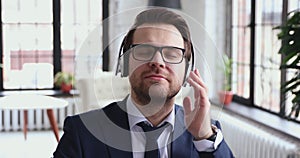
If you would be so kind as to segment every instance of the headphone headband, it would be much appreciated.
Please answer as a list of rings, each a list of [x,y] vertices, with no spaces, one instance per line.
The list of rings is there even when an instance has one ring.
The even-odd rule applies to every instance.
[[[121,73],[121,77],[127,77],[122,75],[123,74],[121,68],[121,56],[123,55],[122,52],[124,45],[126,38],[127,40],[127,34],[123,39],[121,45],[119,49],[118,58],[116,70],[115,75],[116,77],[118,73]]]

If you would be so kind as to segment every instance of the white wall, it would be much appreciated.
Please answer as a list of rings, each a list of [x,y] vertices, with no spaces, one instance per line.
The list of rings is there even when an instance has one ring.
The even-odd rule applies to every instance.
[[[224,71],[223,65],[222,54],[225,53],[226,49],[226,21],[228,17],[226,17],[226,10],[227,0],[206,0],[205,19],[205,27],[213,43],[206,43],[207,46],[210,46],[207,53],[208,59],[208,63],[214,63],[212,64],[208,64],[212,67],[210,72],[213,77],[212,80],[212,84],[214,85],[210,85],[212,90],[210,94],[210,97],[215,97],[214,93],[215,95],[220,90],[221,90],[223,82],[223,77],[221,73],[223,69]]]
[[[124,37],[126,33],[127,33],[134,21],[135,16],[144,9],[147,5],[147,0],[132,0],[128,1],[120,0],[111,0],[109,6],[110,4],[110,15],[109,19],[110,31],[110,43],[109,41],[110,49],[110,70],[115,70],[117,58],[118,58],[118,54],[119,48]]]

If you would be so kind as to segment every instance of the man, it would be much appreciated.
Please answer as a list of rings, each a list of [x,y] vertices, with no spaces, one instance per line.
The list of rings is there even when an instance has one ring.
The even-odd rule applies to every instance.
[[[210,103],[207,94],[207,88],[202,80],[198,70],[189,70],[189,66],[193,67],[193,62],[189,64],[193,57],[193,49],[188,26],[182,17],[169,10],[159,8],[157,9],[150,9],[142,12],[138,15],[132,28],[125,37],[122,43],[120,50],[118,67],[121,69],[122,76],[128,76],[131,87],[131,92],[123,101],[112,103],[105,108],[66,118],[64,126],[64,133],[54,154],[55,158],[65,157],[78,158],[102,157],[106,158],[117,158],[121,157],[130,158],[154,157],[169,158],[192,158],[204,158],[209,157],[226,158],[233,157],[232,153],[224,140],[221,132],[219,123],[210,119],[209,113]],[[175,104],[175,97],[185,82],[189,83],[194,90],[194,102],[188,97],[184,98],[183,104],[183,108]]]

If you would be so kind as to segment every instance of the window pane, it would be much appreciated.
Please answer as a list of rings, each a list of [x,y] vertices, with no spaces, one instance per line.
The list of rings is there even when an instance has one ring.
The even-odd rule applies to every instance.
[[[232,84],[232,89],[234,93],[245,98],[249,98],[249,86],[250,76],[249,72],[250,70],[249,66],[250,58],[250,30],[248,26],[250,21],[250,7],[249,0],[241,0],[237,1],[234,1],[233,11],[232,42],[232,57],[233,61]]]
[[[42,23],[50,23],[53,21],[52,14],[52,0],[25,0],[27,1],[21,0],[3,0],[2,3],[2,9],[3,15],[2,19],[4,23],[14,23],[18,22],[23,23],[37,23],[35,22]]]
[[[251,7],[250,9],[251,4],[251,0],[234,0],[233,3],[232,10],[233,8],[232,21],[233,25],[236,26],[245,26],[249,24],[250,23]]]
[[[2,8],[3,14],[3,62],[4,66],[3,70],[4,76],[4,89],[22,89],[27,88],[31,89],[42,88],[53,88],[53,74],[52,55],[53,42],[52,27],[52,1],[38,0],[30,0],[26,1],[16,0],[4,0],[2,2],[4,7]],[[43,71],[51,75],[46,75],[42,73]]]
[[[87,53],[83,55],[81,53],[80,57],[84,58],[88,61],[85,62],[88,66],[92,61],[98,58],[92,56],[88,56],[86,54],[99,56],[98,55],[103,51],[98,52],[101,49],[94,49],[95,43],[99,47],[103,43],[99,42],[103,40],[91,41],[89,42],[87,47],[84,47],[83,44],[87,39],[87,38],[95,29],[99,29],[99,25],[102,19],[102,0],[87,0],[83,1],[61,1],[61,15],[62,19],[61,26],[61,33],[62,41],[61,39],[62,55],[62,71],[66,71],[74,74],[75,56],[76,52],[78,53],[79,49],[85,49],[84,52]],[[95,35],[101,38],[102,31],[98,31]],[[82,68],[81,65],[77,68]],[[86,60],[84,59],[78,59],[81,60]]]
[[[279,67],[281,59],[281,57],[278,53],[281,44],[277,37],[279,30],[274,30],[273,28],[281,24],[282,0],[267,0],[263,1],[256,1],[256,15],[255,54],[255,66],[254,101],[255,105],[259,106],[265,109],[279,113],[280,108],[280,71]]]
[[[256,1],[256,23],[260,25],[280,25],[281,23],[282,4],[282,0],[266,0],[262,1]]]
[[[289,12],[295,10],[299,10],[300,6],[300,0],[288,0],[288,10]]]

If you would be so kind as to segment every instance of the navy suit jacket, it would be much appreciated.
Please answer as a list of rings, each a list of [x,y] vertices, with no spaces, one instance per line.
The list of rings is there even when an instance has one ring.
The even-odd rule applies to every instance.
[[[131,137],[129,128],[128,117],[126,110],[126,99],[120,102],[114,102],[102,109],[92,111],[78,115],[66,117],[64,124],[64,133],[54,153],[54,158],[133,158],[132,152]],[[193,141],[193,136],[186,129],[184,122],[184,117],[183,108],[177,105],[175,107],[175,123],[174,127],[173,140],[171,144],[171,152],[169,157],[176,158],[208,158],[212,157],[221,158],[230,158],[234,156],[224,140],[220,144],[216,150],[212,152],[198,152],[194,146]],[[213,121],[215,125],[220,128],[220,124],[216,121]]]

